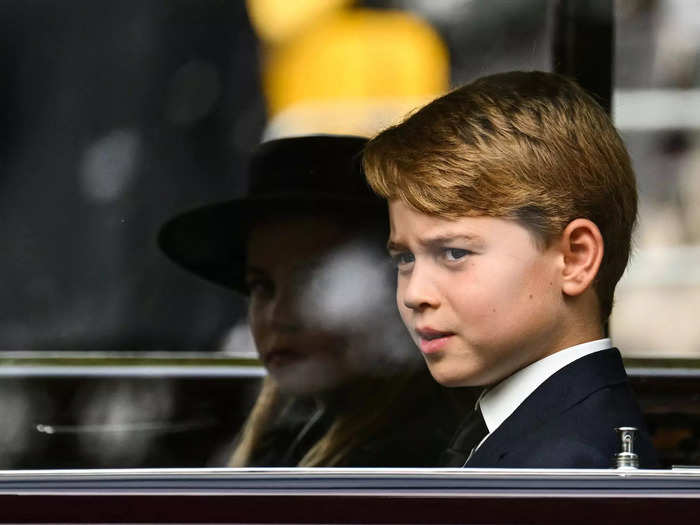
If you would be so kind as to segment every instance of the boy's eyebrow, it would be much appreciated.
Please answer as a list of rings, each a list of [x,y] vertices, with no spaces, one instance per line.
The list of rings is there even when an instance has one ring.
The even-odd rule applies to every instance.
[[[456,234],[448,234],[438,235],[417,240],[421,246],[431,247],[440,246],[451,243],[458,240],[465,240],[471,242],[483,242],[483,238],[474,234],[454,233]],[[404,245],[399,241],[395,241],[390,238],[387,243],[387,250],[390,251],[394,250],[396,251],[405,249]]]

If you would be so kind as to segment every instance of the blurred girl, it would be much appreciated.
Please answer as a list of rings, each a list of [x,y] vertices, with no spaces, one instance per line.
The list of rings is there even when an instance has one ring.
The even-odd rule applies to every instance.
[[[393,277],[384,246],[388,228],[385,206],[368,190],[359,167],[359,156],[366,141],[362,138],[324,135],[280,139],[260,145],[251,162],[249,191],[247,197],[203,207],[172,219],[162,230],[159,243],[169,257],[199,275],[249,296],[248,320],[258,353],[268,373],[256,402],[238,438],[229,466],[341,466],[360,467],[435,466],[459,418],[442,389],[432,380],[401,324],[393,298]]]

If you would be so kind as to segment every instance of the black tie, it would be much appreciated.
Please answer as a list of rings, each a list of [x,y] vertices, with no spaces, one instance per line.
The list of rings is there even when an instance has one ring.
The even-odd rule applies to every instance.
[[[489,432],[481,412],[480,405],[467,415],[460,427],[457,431],[449,447],[441,454],[440,465],[444,467],[463,467],[467,461],[472,451],[482,440]]]

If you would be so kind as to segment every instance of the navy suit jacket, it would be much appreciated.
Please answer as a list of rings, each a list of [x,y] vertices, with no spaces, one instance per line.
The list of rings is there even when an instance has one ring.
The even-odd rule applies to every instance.
[[[465,467],[522,468],[608,468],[613,466],[613,455],[620,451],[620,439],[614,429],[621,426],[633,426],[640,430],[636,443],[636,450],[639,455],[641,468],[653,468],[657,466],[656,454],[646,429],[641,411],[628,384],[626,374],[619,351],[613,348],[590,354],[573,362],[556,372],[537,388],[478,448],[467,463]]]

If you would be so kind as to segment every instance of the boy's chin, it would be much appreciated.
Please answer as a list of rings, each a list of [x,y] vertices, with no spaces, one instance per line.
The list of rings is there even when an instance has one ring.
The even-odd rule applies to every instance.
[[[471,374],[459,373],[439,364],[429,364],[428,367],[434,379],[443,386],[448,387],[468,387],[481,386],[486,383],[480,380],[479,374]]]
[[[440,367],[429,366],[430,372],[435,380],[443,386],[449,387],[472,386],[476,386],[476,384],[471,381],[470,378],[466,378],[462,375],[451,373],[448,371],[440,370]]]

